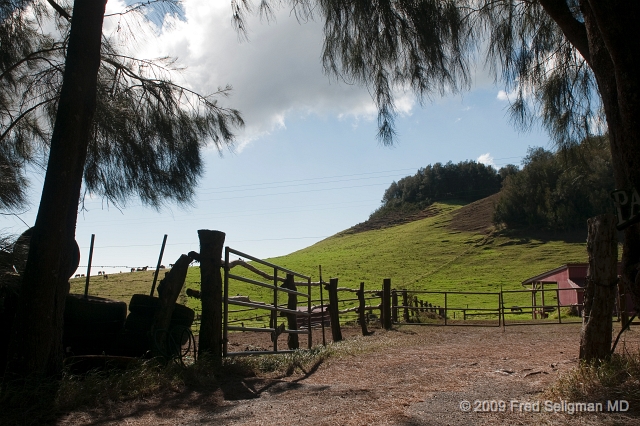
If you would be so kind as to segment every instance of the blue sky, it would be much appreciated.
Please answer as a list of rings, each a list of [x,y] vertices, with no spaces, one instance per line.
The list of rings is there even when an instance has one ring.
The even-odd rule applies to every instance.
[[[221,104],[240,109],[247,125],[238,135],[235,150],[224,149],[220,155],[213,147],[205,151],[206,173],[199,186],[193,207],[170,206],[159,212],[139,205],[139,200],[131,200],[121,211],[98,199],[88,200],[78,218],[77,237],[82,253],[81,265],[86,265],[91,234],[96,235],[92,269],[116,272],[139,266],[155,266],[164,234],[169,234],[163,264],[174,263],[181,253],[198,249],[197,229],[216,229],[227,233],[227,245],[258,257],[272,257],[296,251],[364,220],[380,205],[380,199],[389,184],[431,163],[482,159],[498,167],[520,163],[530,146],[551,147],[545,134],[539,129],[520,134],[508,123],[505,95],[479,67],[474,88],[462,96],[438,97],[420,107],[409,93],[398,92],[397,144],[390,148],[379,145],[375,137],[377,131],[375,109],[366,89],[336,81],[323,74],[320,60],[322,39],[320,22],[300,24],[285,10],[279,11],[276,22],[268,24],[254,17],[248,20],[250,42],[240,42],[230,23],[229,1],[187,0],[183,20],[165,19],[166,27],[147,30],[147,37],[139,37],[132,50],[138,57],[177,56],[180,64],[189,67],[178,77],[182,83],[202,93],[212,93],[218,86],[233,85],[232,95]],[[31,208],[19,217],[30,225],[35,221],[42,177],[32,176]],[[16,217],[3,217],[3,228],[19,234],[26,227]],[[110,1],[107,10],[116,11],[124,5]],[[105,20],[106,34],[118,23]]]

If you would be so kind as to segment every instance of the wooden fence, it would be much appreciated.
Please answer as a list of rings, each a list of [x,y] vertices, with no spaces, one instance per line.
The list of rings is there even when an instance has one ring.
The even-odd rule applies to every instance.
[[[501,327],[519,325],[568,324],[581,322],[582,304],[561,304],[560,294],[564,291],[585,291],[581,289],[565,289],[559,288],[507,290],[488,292],[434,291],[415,291],[403,289],[391,289],[391,279],[385,279],[380,290],[364,290],[364,283],[360,283],[360,288],[338,287],[338,279],[333,279],[328,283],[322,283],[329,294],[328,312],[333,340],[338,341],[342,339],[340,323],[353,323],[361,325],[363,336],[368,334],[367,324],[377,320],[383,329],[390,329],[392,325],[407,324],[441,326],[468,326]],[[338,297],[344,293],[356,296]],[[521,303],[523,300],[531,300],[531,304]],[[465,299],[471,299],[473,303],[465,303]],[[517,300],[518,304],[508,303]]]

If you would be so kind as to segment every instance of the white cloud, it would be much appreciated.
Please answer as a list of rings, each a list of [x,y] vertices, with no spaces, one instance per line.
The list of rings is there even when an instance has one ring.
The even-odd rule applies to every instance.
[[[491,153],[486,153],[479,156],[476,161],[479,163],[489,166],[495,167],[494,158],[489,154]]]
[[[375,119],[377,112],[369,92],[365,88],[339,81],[324,74],[321,61],[323,38],[321,22],[299,23],[287,8],[276,12],[276,21],[268,23],[255,16],[248,17],[247,22],[249,41],[241,41],[231,22],[231,11],[228,1],[216,0],[205,2],[201,0],[183,0],[184,18],[167,17],[157,36],[148,38],[148,43],[136,53],[138,57],[158,57],[167,55],[178,57],[178,64],[188,67],[181,75],[182,83],[201,93],[211,93],[228,84],[233,87],[230,98],[221,100],[222,105],[240,110],[247,126],[239,135],[236,152],[262,136],[286,127],[286,120],[293,116],[313,114],[323,116],[328,115],[358,121]],[[399,114],[410,115],[415,103],[412,95],[399,92],[396,101],[396,107]]]
[[[501,101],[509,101],[513,94],[509,94],[505,91],[504,90],[500,90],[497,95],[497,99]]]

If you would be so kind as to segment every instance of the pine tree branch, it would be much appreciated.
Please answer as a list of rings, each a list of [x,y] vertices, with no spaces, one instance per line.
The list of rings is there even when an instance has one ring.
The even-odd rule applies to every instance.
[[[62,44],[56,44],[54,47],[33,52],[28,55],[9,67],[0,74],[0,81],[9,73],[15,69],[22,64],[31,60],[48,60],[47,58],[42,56],[37,56],[41,54],[53,52],[59,50],[63,48]]]
[[[585,24],[577,20],[571,11],[566,0],[539,0],[541,5],[549,15],[558,25],[566,37],[589,64],[591,61]]]
[[[26,110],[15,119],[11,123],[7,128],[0,136],[0,141],[4,140],[4,139],[9,133],[18,123],[21,120],[27,115],[34,110],[43,105],[56,99],[55,97],[53,98],[43,100],[45,101],[40,102]]]
[[[47,0],[48,3],[57,11],[60,16],[64,18],[69,22],[71,22],[71,16],[59,5],[53,0]]]

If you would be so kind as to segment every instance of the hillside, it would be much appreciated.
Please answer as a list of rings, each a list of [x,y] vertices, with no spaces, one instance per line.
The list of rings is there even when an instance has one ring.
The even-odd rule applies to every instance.
[[[527,278],[569,262],[583,262],[587,260],[585,245],[586,233],[527,234],[494,229],[491,220],[495,195],[469,204],[451,202],[434,204],[422,212],[423,217],[411,222],[398,224],[391,223],[361,224],[294,253],[269,260],[282,266],[310,276],[315,281],[319,279],[318,266],[322,264],[323,278],[326,282],[331,277],[338,277],[340,286],[355,288],[362,281],[368,289],[380,289],[383,278],[391,278],[393,288],[414,290],[481,291],[495,291],[502,287],[506,289],[521,289],[520,283]],[[108,280],[92,276],[89,294],[128,301],[133,293],[148,293],[153,279],[153,272],[136,272],[110,275]],[[241,285],[232,289],[232,293],[249,295],[255,300],[270,300],[269,290]],[[189,269],[185,288],[199,289],[200,271],[197,266]],[[71,280],[72,292],[81,294],[84,289],[84,278]],[[185,297],[184,292],[180,300],[195,308],[199,308],[199,301]]]
[[[432,204],[422,219],[393,226],[382,226],[359,232],[354,227],[297,252],[270,260],[288,268],[317,277],[318,265],[322,265],[324,279],[339,277],[341,286],[355,286],[363,280],[368,287],[379,288],[383,278],[390,277],[395,288],[430,290],[493,290],[502,286],[507,289],[518,289],[522,280],[566,263],[586,261],[585,236],[581,237],[574,234],[530,235],[495,230],[490,221],[494,196],[466,205],[454,202]]]

